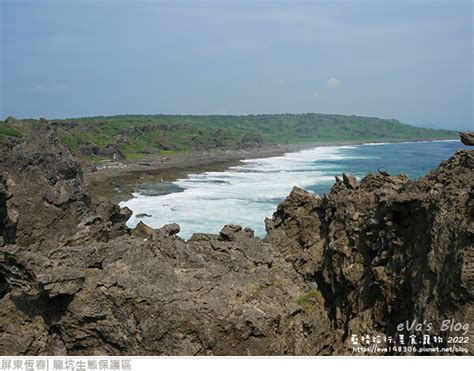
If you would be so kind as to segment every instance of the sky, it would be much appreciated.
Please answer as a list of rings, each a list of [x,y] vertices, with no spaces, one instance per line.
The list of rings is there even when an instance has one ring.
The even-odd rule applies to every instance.
[[[311,112],[349,114],[390,118],[421,126],[457,129],[473,129],[473,5],[471,1],[306,1],[95,1],[1,0],[1,76],[0,119],[11,115],[20,118],[60,118],[123,114],[239,114]]]

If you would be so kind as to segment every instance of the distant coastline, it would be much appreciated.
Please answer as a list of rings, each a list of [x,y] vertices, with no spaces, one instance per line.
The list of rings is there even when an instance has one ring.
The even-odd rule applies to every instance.
[[[369,145],[378,145],[398,143],[406,143],[456,141],[456,139],[437,139],[421,140],[417,139],[405,140],[381,141],[351,141],[324,143],[314,143],[279,145],[274,145],[244,150],[215,150],[204,152],[181,153],[168,156],[149,156],[139,159],[128,160],[119,162],[110,162],[106,165],[97,167],[95,171],[85,173],[85,179],[92,194],[110,199],[114,202],[126,201],[132,197],[132,192],[141,184],[152,181],[166,181],[170,182],[191,173],[200,173],[208,171],[220,171],[239,164],[242,160],[278,156],[286,153],[297,152],[322,146]]]
[[[101,117],[89,117],[61,120],[31,119],[21,120],[12,117],[0,122],[0,141],[18,140],[29,135],[35,135],[39,127],[43,125],[53,129],[59,141],[66,145],[76,159],[80,161],[87,182],[93,194],[104,196],[115,202],[127,200],[136,185],[144,181],[157,180],[172,180],[190,173],[197,173],[214,169],[224,169],[246,159],[276,156],[319,146],[376,143],[412,142],[456,139],[457,131],[421,128],[391,120],[369,117],[329,114],[308,113],[304,114],[271,114],[240,116],[224,115],[132,115]]]

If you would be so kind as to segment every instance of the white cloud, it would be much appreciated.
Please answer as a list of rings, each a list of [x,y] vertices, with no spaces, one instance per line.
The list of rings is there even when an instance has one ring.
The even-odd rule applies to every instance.
[[[338,88],[342,87],[343,83],[342,81],[334,77],[330,77],[332,78],[328,79],[326,84],[331,88]]]
[[[313,103],[319,101],[321,98],[320,94],[317,92],[313,92],[315,93],[309,94],[301,98],[303,100],[301,101],[309,102]]]
[[[314,92],[311,96],[311,99],[314,100],[319,100],[320,98],[320,94],[318,92]]]

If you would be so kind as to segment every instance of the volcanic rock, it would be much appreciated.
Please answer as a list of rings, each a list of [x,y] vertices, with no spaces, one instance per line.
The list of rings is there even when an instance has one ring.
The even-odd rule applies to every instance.
[[[474,132],[460,132],[459,135],[462,143],[469,146],[474,146]]]
[[[254,237],[251,229],[227,224],[219,234],[195,234],[186,242],[177,235],[180,226],[173,224],[155,230],[141,222],[132,231],[124,225],[132,212],[103,200],[91,199],[82,177],[81,166],[57,137],[54,126],[39,123],[33,135],[1,145],[0,190],[0,355],[352,355],[351,335],[411,335],[410,331],[397,329],[400,323],[427,320],[437,329],[443,319],[473,324],[474,263],[474,151],[460,151],[424,177],[412,182],[405,176],[370,174],[359,182],[346,175],[323,198],[296,187],[266,222],[267,234],[264,239]],[[448,330],[440,334],[445,338],[459,333]],[[466,344],[473,355],[472,343]]]

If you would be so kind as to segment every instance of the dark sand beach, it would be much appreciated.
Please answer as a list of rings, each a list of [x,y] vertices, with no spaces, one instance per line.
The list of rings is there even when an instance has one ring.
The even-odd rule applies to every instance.
[[[133,191],[138,185],[151,180],[162,181],[171,181],[190,173],[224,170],[231,166],[237,165],[243,159],[269,157],[316,147],[324,144],[318,143],[304,144],[277,145],[245,150],[214,150],[207,152],[197,152],[176,154],[171,156],[152,156],[120,162],[109,162],[97,167],[97,171],[85,173],[85,179],[91,192],[96,195],[105,197],[116,203],[130,198]]]
[[[85,180],[92,194],[106,198],[117,203],[131,198],[134,191],[139,185],[151,181],[161,181],[170,182],[191,173],[200,173],[208,171],[220,171],[239,164],[241,160],[276,156],[291,152],[295,152],[320,146],[345,145],[359,145],[367,142],[355,141],[326,143],[279,144],[243,150],[211,150],[207,152],[197,152],[181,153],[168,156],[150,156],[118,162],[107,162],[100,165],[92,172],[85,172]],[[420,139],[406,140],[391,140],[390,143],[418,141]],[[378,141],[371,141],[372,144]],[[382,140],[378,142],[388,142]]]

